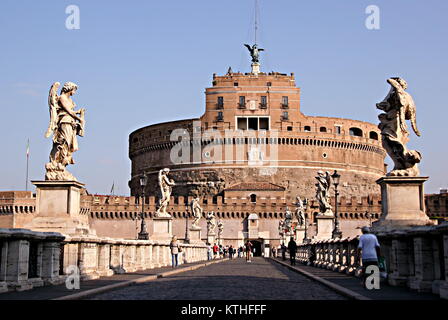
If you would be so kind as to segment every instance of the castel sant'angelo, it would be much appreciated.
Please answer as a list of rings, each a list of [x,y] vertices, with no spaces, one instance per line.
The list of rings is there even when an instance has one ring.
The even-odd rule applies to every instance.
[[[385,152],[381,144],[381,133],[375,124],[348,119],[306,115],[301,112],[300,88],[296,86],[295,75],[275,72],[265,73],[261,71],[257,53],[263,49],[247,46],[252,56],[252,69],[249,73],[233,72],[230,67],[225,75],[213,75],[211,86],[205,89],[205,112],[197,118],[150,125],[132,132],[129,137],[129,156],[133,166],[129,183],[131,196],[97,195],[81,192],[81,215],[98,236],[129,239],[136,239],[140,228],[140,219],[143,214],[149,231],[154,229],[153,220],[161,194],[159,183],[159,170],[169,168],[168,178],[173,180],[170,201],[165,210],[173,217],[171,232],[180,239],[185,239],[192,222],[193,213],[190,204],[197,196],[203,211],[199,225],[202,230],[201,240],[207,241],[207,213],[213,212],[223,226],[219,241],[224,244],[242,245],[246,239],[252,240],[260,254],[263,248],[280,244],[279,224],[285,217],[287,211],[296,212],[297,197],[309,199],[304,221],[310,239],[316,234],[316,215],[320,212],[316,195],[316,177],[319,171],[332,173],[336,170],[341,174],[337,213],[343,238],[359,234],[359,227],[378,219],[381,212],[380,188],[375,181],[385,175]],[[3,192],[0,200],[0,225],[13,228],[28,227],[35,211],[35,196],[30,192]],[[334,189],[330,187],[330,204],[335,207]],[[142,176],[147,176],[147,182],[143,188],[140,181]]]
[[[306,215],[310,220],[312,233],[314,218],[318,211],[314,198],[317,170],[333,173],[336,169],[342,176],[339,191],[339,212],[343,233],[349,237],[360,232],[356,228],[377,218],[380,211],[379,188],[375,181],[385,174],[385,152],[381,145],[380,132],[375,124],[342,118],[307,116],[301,112],[300,99],[300,88],[296,86],[295,75],[275,72],[265,73],[260,71],[260,63],[253,59],[251,73],[233,72],[231,67],[225,75],[213,74],[211,86],[205,89],[205,112],[198,118],[179,120],[147,126],[132,132],[129,137],[129,156],[132,162],[132,171],[129,185],[132,196],[155,196],[159,195],[158,174],[163,167],[170,169],[169,175],[176,183],[172,189],[174,216],[185,217],[185,207],[194,196],[201,196],[204,213],[213,210],[219,218],[224,219],[224,238],[241,243],[247,235],[249,222],[245,221],[252,214],[249,220],[256,219],[260,238],[278,239],[278,223],[287,208],[294,210],[297,196],[311,199],[311,205]],[[149,177],[144,192],[139,181],[142,175]],[[178,233],[182,236],[186,219],[180,219]]]

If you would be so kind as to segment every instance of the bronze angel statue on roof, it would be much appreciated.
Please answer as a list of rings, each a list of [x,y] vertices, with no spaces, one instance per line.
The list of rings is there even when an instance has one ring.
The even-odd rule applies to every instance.
[[[71,82],[65,83],[61,90],[60,96],[57,92],[60,86],[60,82],[55,82],[50,89],[48,101],[50,114],[50,122],[45,135],[47,138],[53,135],[53,146],[50,154],[49,161],[46,165],[46,180],[63,180],[78,181],[71,173],[66,170],[66,165],[75,163],[72,153],[78,150],[77,135],[83,136],[85,123],[84,119],[85,109],[82,108],[75,112],[76,105],[71,98],[75,94],[78,87],[75,83]]]
[[[249,50],[249,51],[252,58],[252,62],[255,63],[259,63],[259,53],[260,51],[264,51],[264,49],[260,48],[259,49],[255,43],[252,47],[250,45],[246,44],[243,45]]]

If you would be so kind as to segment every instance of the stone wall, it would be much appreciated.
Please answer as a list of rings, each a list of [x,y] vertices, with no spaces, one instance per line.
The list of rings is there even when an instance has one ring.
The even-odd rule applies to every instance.
[[[169,241],[149,241],[129,240],[93,237],[65,237],[58,233],[36,232],[24,229],[0,229],[0,292],[28,290],[37,287],[49,284],[59,284],[65,281],[67,274],[71,274],[68,267],[73,266],[79,269],[80,279],[93,279],[118,273],[132,272],[171,265],[171,258],[169,246]],[[197,244],[181,244],[182,250],[179,259],[179,264],[207,260],[207,249],[205,245]]]
[[[448,222],[437,226],[419,227],[411,227],[394,231],[385,232],[377,234],[381,247],[381,253],[385,258],[388,284],[395,286],[404,286],[420,292],[431,292],[448,300]],[[362,268],[361,260],[357,253],[358,237],[320,241],[299,245],[297,260],[312,266],[329,269],[359,276]]]

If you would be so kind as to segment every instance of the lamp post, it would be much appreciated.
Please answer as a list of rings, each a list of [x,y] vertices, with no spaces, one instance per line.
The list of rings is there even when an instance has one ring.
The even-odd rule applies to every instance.
[[[144,190],[147,183],[147,178],[146,174],[145,174],[140,177],[140,185],[142,189],[142,203],[141,222],[141,229],[138,235],[138,239],[141,240],[148,240],[149,238],[148,232],[147,232],[146,228],[146,224],[144,218],[144,205],[145,199],[144,194]]]
[[[338,210],[338,195],[339,195],[338,191],[338,187],[340,178],[340,174],[338,174],[336,170],[335,170],[333,174],[331,175],[333,182],[335,190],[335,213],[334,228],[332,234],[332,238],[334,239],[343,237],[342,236],[342,232],[341,232],[339,227]]]
[[[303,242],[303,243],[307,244],[306,243],[310,242],[310,239],[308,238],[307,227],[308,229],[307,214],[307,210],[309,202],[308,198],[305,198],[303,201],[304,216],[304,220],[305,230]]]
[[[184,242],[188,244],[190,243],[188,228],[189,213],[188,209],[189,207],[190,206],[186,205],[186,221],[185,234],[185,238]]]

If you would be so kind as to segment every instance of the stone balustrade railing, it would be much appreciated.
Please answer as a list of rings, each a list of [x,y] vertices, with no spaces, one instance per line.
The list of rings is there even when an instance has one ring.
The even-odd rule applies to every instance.
[[[431,292],[443,298],[448,299],[448,222],[437,226],[411,227],[407,229],[383,232],[376,232],[381,246],[381,253],[385,258],[386,262],[387,280],[390,285],[397,286],[406,286],[411,289],[421,292]],[[359,237],[351,238],[324,240],[298,245],[297,260],[308,265],[324,268],[359,276],[362,269],[362,263],[357,251]]]
[[[64,282],[67,276],[75,272],[80,275],[81,280],[98,278],[102,276],[109,276],[115,273],[132,272],[171,265],[171,257],[169,245],[169,241],[135,240],[89,237],[66,237],[58,233],[36,232],[24,229],[0,229],[0,292],[11,291],[15,290],[20,291],[49,284],[59,284]],[[188,263],[207,260],[207,246],[200,244],[181,244],[182,251],[179,255],[179,264]]]

